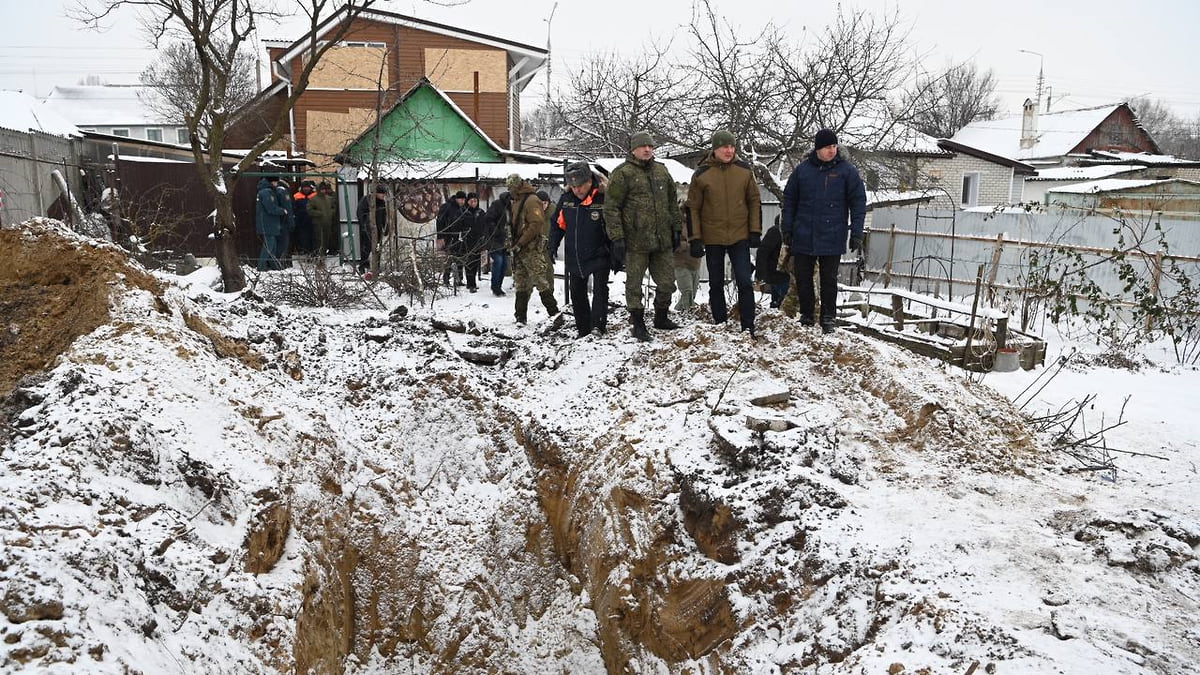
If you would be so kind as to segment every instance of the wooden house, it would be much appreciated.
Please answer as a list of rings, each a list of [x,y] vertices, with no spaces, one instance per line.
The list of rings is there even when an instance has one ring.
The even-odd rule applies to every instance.
[[[429,81],[472,120],[480,130],[502,148],[521,150],[520,93],[547,61],[547,50],[482,33],[372,8],[352,19],[350,28],[338,45],[326,53],[311,75],[308,87],[300,97],[287,122],[288,133],[281,149],[303,154],[320,166],[329,166],[337,155],[423,80]],[[261,138],[282,113],[282,104],[302,67],[304,54],[313,36],[308,34],[293,42],[266,42],[273,80],[239,116],[228,141],[229,147],[248,147]],[[327,19],[315,32],[318,41],[348,20],[344,9]]]

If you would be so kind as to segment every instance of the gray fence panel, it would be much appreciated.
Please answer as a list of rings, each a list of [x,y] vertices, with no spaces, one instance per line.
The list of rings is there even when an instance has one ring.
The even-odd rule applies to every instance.
[[[48,209],[60,196],[59,188],[51,178],[51,173],[56,169],[62,173],[78,199],[80,186],[77,141],[39,133],[26,133],[0,128],[0,189],[4,191],[3,206],[0,219],[5,224],[15,223],[37,216],[46,215]]]
[[[1103,216],[1084,216],[1068,213],[990,213],[922,210],[906,207],[879,209],[874,212],[866,261],[868,275],[877,279],[888,263],[890,232],[893,225],[897,231],[892,244],[892,284],[921,292],[962,297],[972,294],[977,270],[983,264],[985,283],[991,274],[997,236],[1005,239],[995,272],[995,282],[998,289],[1014,296],[1025,286],[1031,255],[1035,253],[1044,259],[1051,251],[1050,247],[1011,242],[1030,242],[1108,251],[1118,244],[1118,237],[1114,230],[1122,226],[1117,220]],[[1146,229],[1153,237],[1155,224],[1161,228],[1169,244],[1169,255],[1200,259],[1200,221],[1157,220],[1152,216],[1130,217],[1126,221],[1136,229]],[[1107,292],[1117,296],[1122,294],[1124,282],[1117,277],[1113,265],[1099,265],[1088,270],[1089,277]],[[1154,259],[1130,258],[1148,274],[1153,269]],[[1200,266],[1193,260],[1183,260],[1178,264],[1200,271]],[[1176,289],[1164,278],[1162,292],[1170,295]],[[1083,252],[1086,261],[1098,260],[1099,253]],[[1148,242],[1144,247],[1147,253],[1154,253],[1156,246]],[[1131,244],[1130,233],[1126,230],[1126,246]]]

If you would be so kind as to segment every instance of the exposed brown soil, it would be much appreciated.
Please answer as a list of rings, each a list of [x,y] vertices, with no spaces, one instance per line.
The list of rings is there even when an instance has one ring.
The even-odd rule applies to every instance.
[[[128,283],[156,293],[160,293],[160,284],[153,277],[131,263],[127,256],[118,249],[71,241],[43,222],[32,221],[18,228],[0,230],[0,397],[7,395],[23,377],[47,369],[79,336],[87,334],[109,321],[109,289],[120,273]]]

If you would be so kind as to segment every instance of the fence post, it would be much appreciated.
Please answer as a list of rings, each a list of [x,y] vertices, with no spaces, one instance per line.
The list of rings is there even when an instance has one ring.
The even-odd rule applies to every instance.
[[[975,330],[975,322],[978,308],[984,270],[984,265],[980,264],[978,268],[977,273],[974,296],[967,335],[967,338],[963,355],[963,362],[962,366],[965,370],[968,364],[967,360],[970,355],[970,352]]]
[[[1006,237],[1006,233],[1000,233],[997,236],[991,259],[991,268],[988,277],[988,303],[994,305],[995,303],[995,283],[998,273],[998,268],[1002,253],[1003,247],[1003,241]]]
[[[884,270],[884,288],[888,288],[890,285],[893,264],[896,236],[895,232],[896,228],[895,223],[891,223],[890,228],[888,250],[887,259]]]
[[[904,315],[903,300],[900,296],[893,294],[891,300],[894,321],[895,329],[898,331],[902,331],[904,326]]]
[[[1155,254],[1152,273],[1151,284],[1151,294],[1157,302],[1158,298],[1159,300],[1162,271],[1162,266],[1164,254],[1162,249],[1158,249]],[[1147,315],[1145,321],[1145,330],[1148,334],[1153,328],[1153,316]]]

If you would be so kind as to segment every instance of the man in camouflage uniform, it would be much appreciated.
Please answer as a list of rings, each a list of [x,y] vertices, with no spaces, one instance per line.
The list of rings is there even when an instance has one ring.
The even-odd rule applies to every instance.
[[[656,285],[654,303],[654,328],[666,330],[679,328],[668,316],[672,294],[676,291],[673,252],[680,242],[681,226],[675,183],[664,165],[654,160],[655,141],[648,131],[640,131],[631,136],[629,157],[610,175],[604,210],[607,232],[613,243],[613,265],[615,271],[624,265],[626,272],[625,296],[635,339],[648,342],[651,338],[645,326],[641,281],[648,269]]]
[[[542,302],[550,316],[558,314],[558,305],[553,293],[553,278],[548,250],[548,228],[542,204],[529,182],[522,180],[518,174],[512,174],[507,178],[506,185],[512,196],[510,218],[513,230],[512,244],[513,272],[515,295],[515,317],[518,324],[527,323],[527,310],[533,287],[537,288]]]

